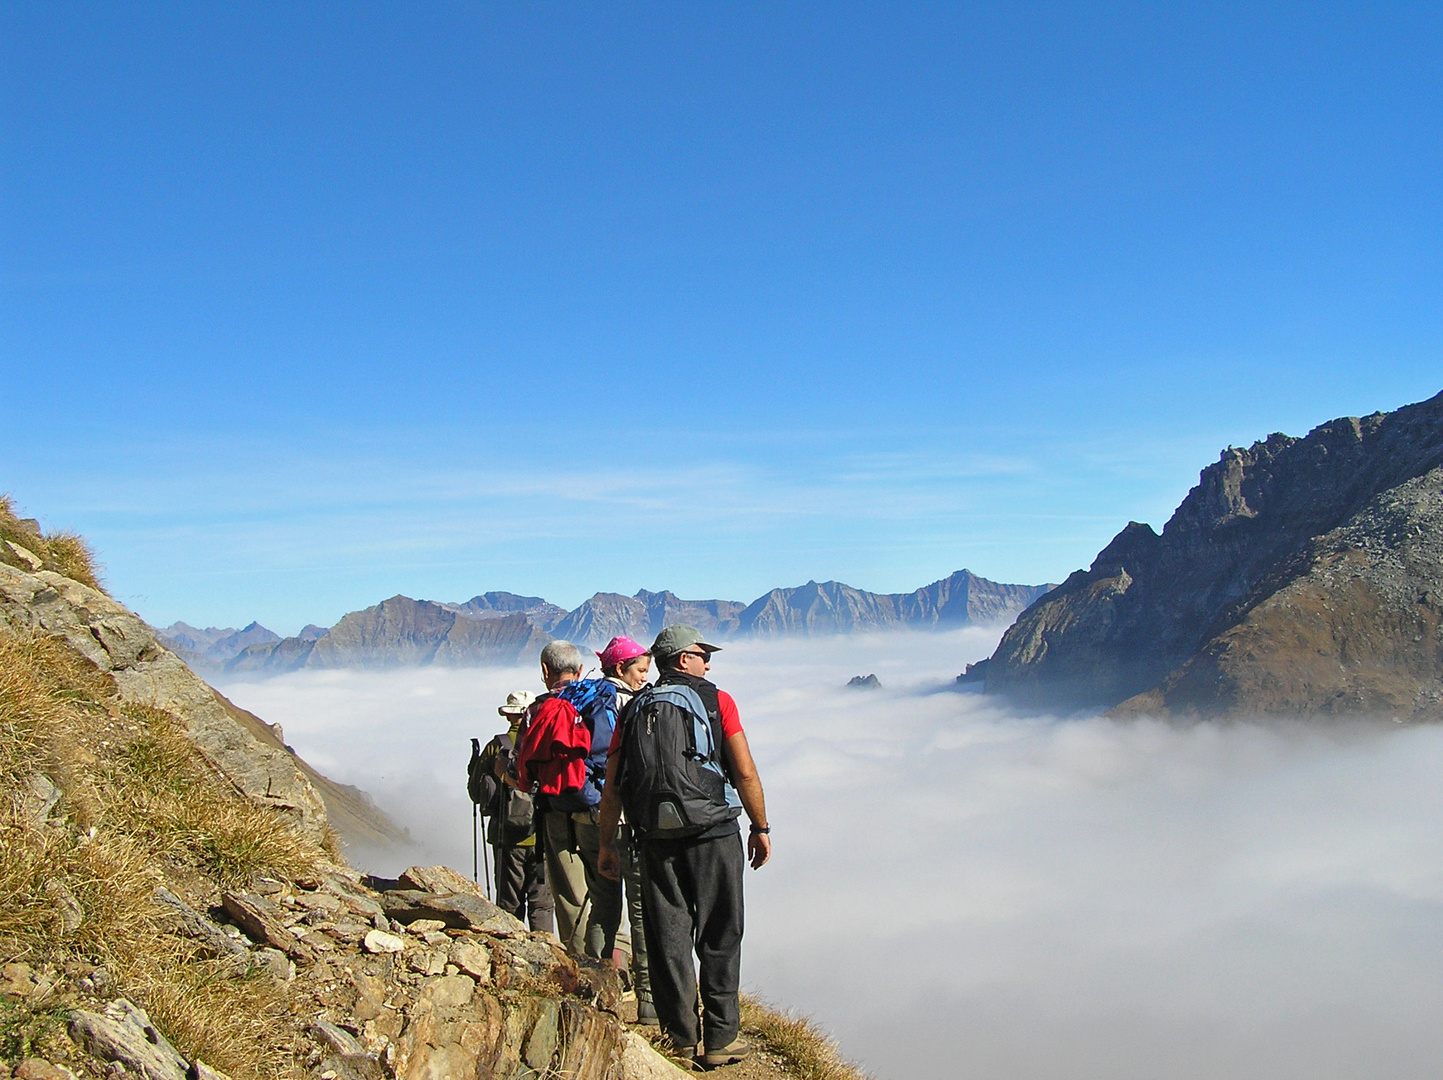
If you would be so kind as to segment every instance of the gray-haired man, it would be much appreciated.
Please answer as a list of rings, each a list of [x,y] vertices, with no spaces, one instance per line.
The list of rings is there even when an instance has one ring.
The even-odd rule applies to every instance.
[[[585,868],[579,853],[569,813],[546,809],[538,805],[537,833],[543,844],[547,880],[552,896],[560,941],[565,947],[579,954],[586,951],[586,925],[589,907]],[[542,649],[540,657],[541,676],[548,693],[537,699],[530,707],[522,726],[523,732],[550,693],[567,683],[581,678],[585,667],[582,653],[573,643],[558,640],[550,642]],[[506,781],[514,785],[514,774]]]

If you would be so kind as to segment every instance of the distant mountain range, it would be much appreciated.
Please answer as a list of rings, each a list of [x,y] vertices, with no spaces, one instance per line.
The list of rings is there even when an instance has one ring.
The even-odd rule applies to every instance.
[[[283,673],[301,669],[380,668],[433,665],[470,666],[511,663],[535,656],[547,640],[566,639],[596,650],[621,633],[647,644],[664,625],[684,621],[714,639],[833,634],[904,628],[936,629],[1009,622],[1052,587],[996,583],[963,570],[911,593],[875,594],[837,582],[811,582],[799,587],[772,590],[749,604],[726,600],[684,600],[669,591],[640,591],[633,596],[600,592],[570,612],[541,598],[489,591],[460,604],[416,599],[398,595],[364,610],[349,613],[328,630],[310,625],[297,636],[283,639],[255,622],[240,631],[229,628],[197,629],[181,622],[159,631],[163,641],[196,668],[217,673]]]

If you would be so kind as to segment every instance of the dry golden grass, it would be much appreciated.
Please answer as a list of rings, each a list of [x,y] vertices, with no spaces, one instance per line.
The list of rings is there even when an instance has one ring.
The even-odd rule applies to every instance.
[[[0,561],[32,573],[37,568],[9,545],[16,544],[41,561],[40,569],[55,571],[98,589],[102,588],[99,577],[98,565],[93,552],[83,538],[73,533],[63,531],[45,536],[31,521],[18,517],[10,496],[0,495]]]
[[[741,1018],[743,1030],[755,1036],[769,1049],[784,1059],[797,1080],[867,1080],[866,1075],[840,1057],[835,1043],[815,1027],[807,1018],[774,1010],[754,997],[743,995],[741,1003]]]
[[[194,867],[224,887],[242,885],[261,870],[293,877],[314,869],[323,852],[267,810],[236,795],[213,776],[171,713],[142,706],[125,706],[121,713],[141,730],[137,736],[118,749],[109,767],[103,770],[116,827],[144,844],[150,853]]]
[[[289,876],[315,872],[326,856],[275,812],[247,801],[212,771],[170,713],[131,706],[117,707],[112,682],[57,639],[0,632],[0,875],[0,960],[59,965],[78,959],[104,964],[116,978],[119,990],[143,1005],[183,1052],[200,1058],[240,1080],[279,1076],[288,1063],[280,1044],[290,1019],[280,992],[268,978],[237,977],[225,965],[201,955],[191,941],[171,935],[150,894],[170,873],[201,874],[222,886],[241,884],[262,870]],[[37,773],[50,778],[65,794],[50,822],[40,822],[24,805],[29,783]],[[0,1017],[0,1052],[26,1041],[4,1033],[31,1031],[52,1005],[38,1001],[27,1018]],[[71,903],[83,914],[78,927],[63,914]]]

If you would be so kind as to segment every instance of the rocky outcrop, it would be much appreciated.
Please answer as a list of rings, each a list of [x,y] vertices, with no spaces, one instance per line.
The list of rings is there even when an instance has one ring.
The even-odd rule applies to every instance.
[[[474,885],[443,867],[412,869],[413,878],[460,883],[461,892],[408,892],[404,904],[368,887],[343,867],[305,884],[260,877],[256,892],[223,892],[218,906],[201,881],[188,899],[161,887],[156,897],[173,934],[195,938],[207,949],[233,962],[228,978],[266,979],[283,987],[299,1029],[291,1042],[297,1074],[337,1080],[428,1080],[432,1078],[565,1076],[593,1080],[675,1080],[682,1071],[625,1027],[621,978],[612,965],[571,957],[547,933],[534,933],[489,902]],[[106,971],[87,965],[73,968],[81,977],[67,993],[58,993],[66,974],[35,972],[25,964],[9,964],[0,991],[17,998],[65,997],[75,1002],[64,1013],[74,1067],[153,1080],[227,1080],[203,1061],[183,1055],[148,1014],[125,997],[103,998]],[[38,1080],[71,1080],[72,1067],[35,1060],[28,1073]],[[424,916],[432,911],[471,913],[446,923]],[[399,920],[381,912],[398,908],[409,912]],[[290,960],[276,964],[276,950],[288,952]]]
[[[137,616],[99,590],[49,570],[28,573],[0,563],[0,622],[15,630],[39,630],[62,637],[74,649],[114,680],[122,701],[150,706],[171,712],[186,725],[188,735],[208,761],[248,798],[282,811],[306,834],[314,838],[325,835],[327,821],[324,801],[285,747],[249,731],[228,712],[221,698],[181,660],[157,641],[154,631]]]
[[[1207,469],[1159,535],[1146,525],[1130,522],[1092,563],[1027,610],[1006,633],[986,669],[986,689],[1030,704],[1064,708],[1109,707],[1124,715],[1384,715],[1400,719],[1443,719],[1443,647],[1438,630],[1443,614],[1443,395],[1390,413],[1331,421],[1299,439],[1277,433],[1246,449],[1229,448]]]

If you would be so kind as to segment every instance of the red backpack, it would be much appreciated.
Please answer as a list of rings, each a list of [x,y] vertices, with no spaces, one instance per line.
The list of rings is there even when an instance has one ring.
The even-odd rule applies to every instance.
[[[530,721],[521,734],[516,756],[517,774],[522,790],[529,790],[533,784],[539,784],[538,793],[552,796],[582,787],[587,778],[587,757],[591,749],[592,733],[572,703],[561,697],[553,695],[543,698]]]

